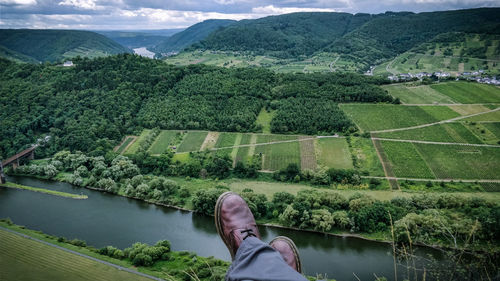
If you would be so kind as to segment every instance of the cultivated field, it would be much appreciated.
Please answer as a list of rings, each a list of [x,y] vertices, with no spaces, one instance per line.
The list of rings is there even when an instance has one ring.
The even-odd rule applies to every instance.
[[[209,132],[203,131],[190,131],[185,134],[185,135],[183,140],[179,146],[176,151],[179,152],[187,152],[196,151],[200,150],[201,147],[208,133]]]
[[[124,152],[124,151],[134,139],[135,138],[131,136],[127,136],[125,140],[122,143],[115,151],[120,154]]]
[[[139,148],[140,143],[147,137],[151,130],[146,130],[143,130],[140,135],[134,142],[125,152],[127,154],[135,154]]]
[[[174,145],[174,143],[172,143],[175,139],[175,138],[178,133],[177,131],[162,131],[158,136],[151,146],[149,150],[150,154],[159,154],[164,153],[168,150],[169,146]]]
[[[428,144],[415,144],[423,159],[432,170],[436,177],[442,179],[448,178],[465,179],[500,179],[500,148],[480,147],[458,146],[452,145],[448,146]]]
[[[335,168],[340,169],[352,169],[353,165],[350,151],[347,143],[344,138],[322,138],[317,140],[317,144],[316,148],[318,163],[323,166]]]
[[[381,141],[384,150],[387,156],[393,171],[396,177],[423,178],[427,178],[431,179],[435,177],[432,172],[419,153],[413,143],[408,143],[385,141]]]
[[[355,123],[362,131],[370,131],[390,129],[402,128],[425,124],[436,122],[441,120],[445,120],[460,116],[458,113],[445,106],[406,106],[382,104],[341,104],[340,107]]]
[[[297,163],[300,167],[300,147],[297,136],[267,135],[258,135],[257,140],[258,144],[287,140],[296,140],[293,142],[281,143],[275,144],[261,145],[255,146],[255,154],[262,154],[263,160],[262,170],[277,170],[285,168],[291,163]]]
[[[482,84],[471,82],[451,82],[449,83],[443,83],[431,85],[430,87],[440,93],[444,95],[448,96],[452,99],[457,102],[466,104],[471,103],[500,103],[500,88],[490,85]]]
[[[380,133],[376,134],[377,137],[384,138],[408,140],[420,140],[424,141],[447,142],[466,143],[479,144],[484,143],[479,138],[462,124],[463,123],[452,123],[440,124],[432,126],[402,131]]]
[[[387,90],[391,96],[395,97],[400,99],[402,103],[407,104],[425,104],[440,103],[451,104],[456,102],[449,97],[431,88],[430,86],[426,85],[413,86],[412,84],[394,84],[383,86],[383,88]]]
[[[65,280],[72,280],[76,281],[83,280],[118,280],[122,281],[133,280],[151,280],[146,278],[108,266],[86,258],[25,238],[16,235],[3,230],[0,230],[0,267],[0,275],[2,280],[12,280],[25,281],[38,280],[42,281]]]

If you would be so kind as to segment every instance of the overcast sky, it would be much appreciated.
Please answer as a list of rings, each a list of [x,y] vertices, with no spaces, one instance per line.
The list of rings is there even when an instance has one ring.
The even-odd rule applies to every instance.
[[[294,12],[307,11],[345,12],[354,13],[362,12],[367,13],[379,13],[387,11],[409,11],[418,12],[481,7],[500,7],[500,0],[350,0],[203,0],[145,0],[141,1],[125,0],[0,0],[0,28],[33,28],[111,30],[122,30],[183,28],[207,19],[249,19]]]

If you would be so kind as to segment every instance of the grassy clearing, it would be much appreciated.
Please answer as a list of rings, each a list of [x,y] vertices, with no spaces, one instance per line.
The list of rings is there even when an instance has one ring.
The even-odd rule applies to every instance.
[[[189,153],[175,153],[172,159],[173,163],[174,162],[178,161],[182,163],[187,163],[190,158]]]
[[[385,141],[381,141],[384,150],[390,162],[395,175],[398,177],[419,178],[427,178],[431,179],[435,178],[431,170],[422,157],[419,152],[412,143],[406,143]]]
[[[76,281],[81,280],[118,280],[122,281],[131,280],[150,280],[150,279],[117,269],[77,255],[13,234],[0,229],[0,259],[2,262],[1,271],[3,280],[48,280],[72,280]]]
[[[21,189],[37,192],[53,195],[63,197],[75,199],[86,199],[89,197],[86,195],[82,195],[74,194],[63,192],[51,190],[46,189],[42,188],[31,187],[9,182],[2,184],[0,186],[12,188]]]
[[[479,179],[500,179],[500,160],[500,149],[496,148],[480,147],[455,146],[450,145],[416,144],[415,145],[425,161],[433,171],[437,178]]]
[[[189,131],[186,135],[181,143],[177,148],[177,152],[182,152],[199,151],[208,133],[209,132],[203,131]]]
[[[395,97],[400,99],[402,103],[409,104],[421,104],[444,103],[457,103],[449,97],[438,92],[427,85],[414,86],[409,84],[394,84],[383,86],[383,88],[387,90],[391,96]]]
[[[460,123],[449,123],[436,125],[427,127],[395,132],[378,133],[377,137],[394,139],[411,140],[431,141],[442,142],[451,142],[464,143],[481,144],[482,142],[469,130]]]
[[[134,139],[133,137],[126,137],[125,141],[120,145],[116,151],[117,153],[121,154],[125,149]]]
[[[419,125],[436,122],[440,120],[444,120],[459,116],[457,113],[445,106],[406,106],[382,104],[341,104],[340,107],[356,124],[361,130],[366,131],[380,130],[389,129],[409,127]]]
[[[165,153],[171,144],[172,145],[173,145],[172,141],[174,140],[176,136],[179,132],[177,131],[161,131],[161,132],[151,146],[149,150],[150,154],[158,154]]]
[[[351,138],[351,143],[352,145],[351,152],[355,157],[358,164],[359,169],[363,171],[367,171],[371,176],[385,176],[382,165],[379,159],[376,151],[371,140],[366,138]]]
[[[448,96],[457,101],[461,103],[496,103],[500,102],[500,89],[494,86],[490,85],[482,84],[471,82],[451,82],[447,83],[442,83],[434,85],[431,85],[431,88],[443,94]]]
[[[263,157],[263,169],[273,171],[285,168],[291,163],[297,163],[300,167],[300,146],[298,142],[291,142],[287,143],[282,143],[256,146],[255,150],[255,154],[259,154],[262,153]],[[297,136],[288,136],[266,135],[259,135],[257,139],[257,143],[266,143],[272,141],[277,141],[280,139],[297,139]]]
[[[346,139],[342,138],[321,138],[317,140],[317,156],[318,164],[324,166],[331,168],[342,169],[353,169],[352,159]]]
[[[258,125],[261,125],[262,127],[262,133],[266,134],[270,134],[271,132],[270,127],[270,123],[273,117],[275,112],[273,111],[268,111],[264,109],[262,109],[258,116],[256,121]]]
[[[151,130],[147,129],[146,129],[142,131],[140,135],[135,141],[124,153],[127,154],[135,154],[139,148],[140,143],[147,137]]]

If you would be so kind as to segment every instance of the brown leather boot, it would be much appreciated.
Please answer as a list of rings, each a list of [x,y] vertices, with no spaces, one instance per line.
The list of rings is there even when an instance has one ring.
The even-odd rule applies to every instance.
[[[301,263],[300,260],[298,250],[296,246],[293,241],[289,238],[284,236],[278,236],[269,243],[272,248],[279,252],[287,264],[294,269],[299,273],[302,273]]]
[[[239,247],[244,239],[252,236],[260,239],[260,235],[253,215],[244,199],[237,194],[232,192],[224,192],[218,199],[215,208],[215,221],[217,232],[226,245],[233,259]]]

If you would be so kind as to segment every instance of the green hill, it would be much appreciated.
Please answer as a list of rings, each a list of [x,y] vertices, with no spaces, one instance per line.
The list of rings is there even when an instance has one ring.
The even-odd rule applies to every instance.
[[[211,34],[196,47],[217,50],[246,51],[251,51],[261,54],[268,54],[282,58],[287,58],[302,55],[310,55],[316,51],[322,49],[330,43],[339,38],[370,20],[373,16],[366,14],[360,14],[354,15],[346,13],[294,13],[277,16],[272,16],[254,20],[244,20],[214,32]]]
[[[168,38],[168,36],[164,36],[139,32],[117,31],[96,31],[96,32],[105,36],[111,39],[119,44],[128,48],[150,47],[154,47]]]
[[[433,38],[441,33],[454,32],[479,33],[500,34],[500,8],[484,8],[478,9],[437,12],[413,14],[414,13],[386,13],[382,16],[376,17],[359,28],[337,40],[324,50],[343,54],[372,64],[379,60],[391,58]]]
[[[235,22],[234,20],[217,20],[208,20],[201,22],[189,27],[185,30],[175,34],[158,44],[154,51],[160,53],[164,53],[180,51],[184,48],[205,38],[212,32],[217,30],[222,27],[229,25]]]
[[[272,56],[282,59],[301,59],[310,58],[316,54],[323,52],[340,55],[344,59],[363,64],[366,68],[371,65],[396,56],[434,38],[440,34],[452,32],[483,34],[500,34],[500,8],[483,8],[477,9],[422,13],[401,12],[397,13],[391,12],[376,15],[339,13],[297,13],[274,16],[253,20],[243,20],[212,33],[204,40],[192,46],[196,49],[222,51],[244,52],[248,54]]]
[[[68,58],[77,56],[88,57],[96,57],[122,53],[129,53],[131,51],[108,38],[102,35],[92,32],[87,31],[65,30],[39,30],[17,29],[2,29],[0,32],[0,46],[9,51],[0,51],[1,56],[12,57],[12,55],[5,55],[5,53],[18,54],[16,58],[23,61],[59,61]]]

